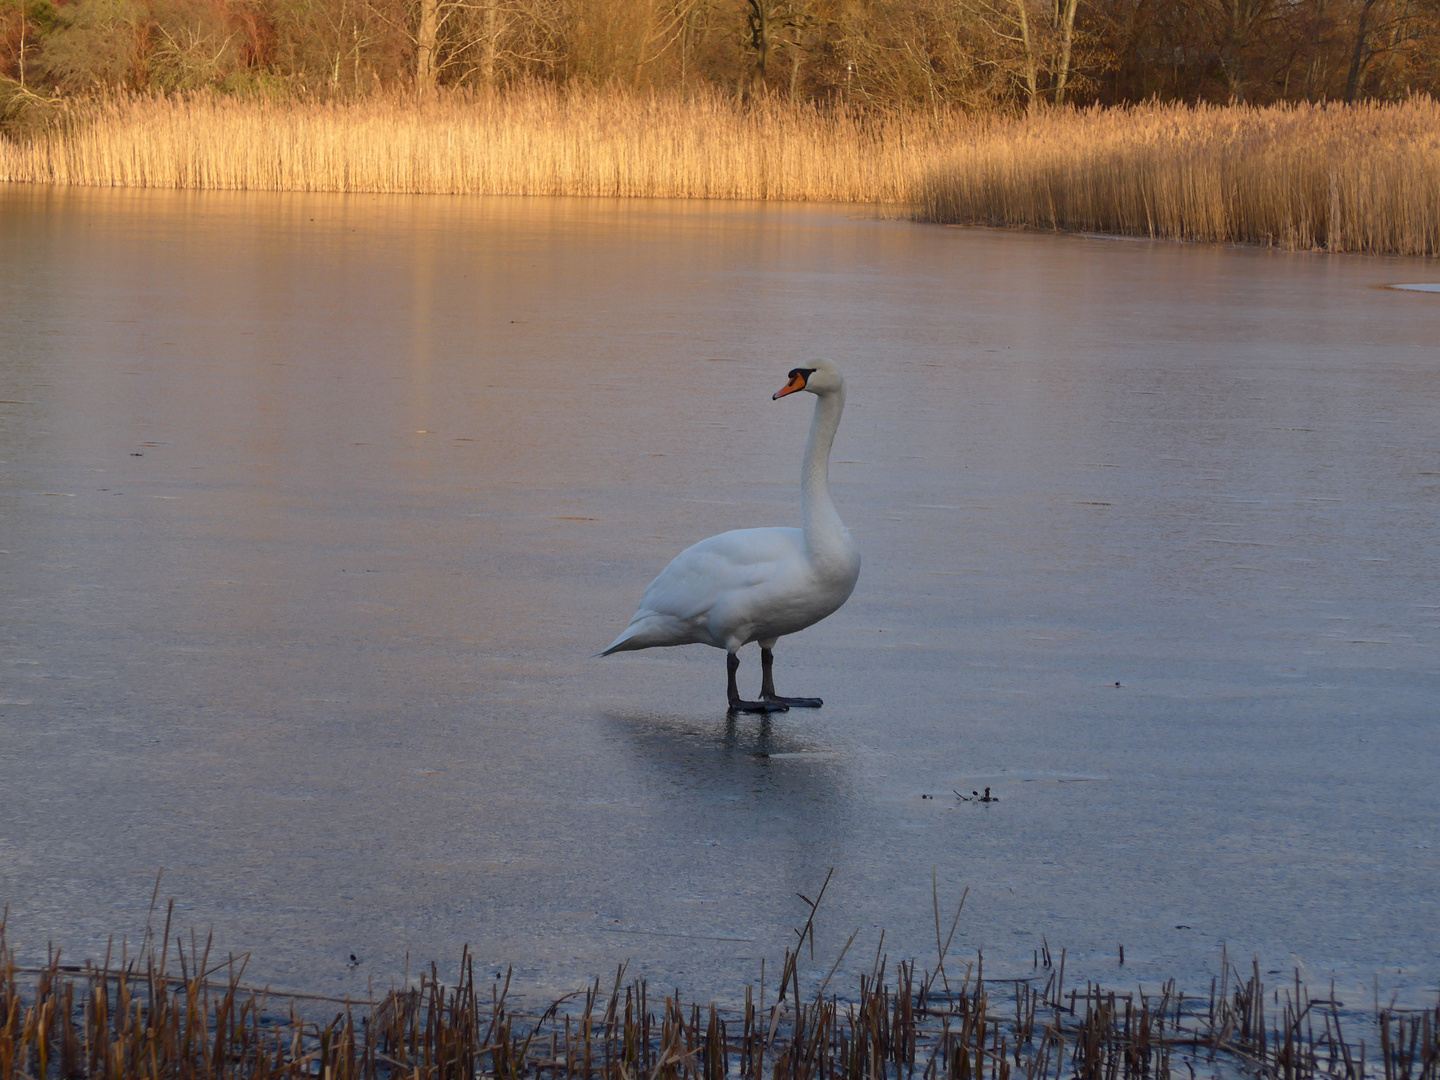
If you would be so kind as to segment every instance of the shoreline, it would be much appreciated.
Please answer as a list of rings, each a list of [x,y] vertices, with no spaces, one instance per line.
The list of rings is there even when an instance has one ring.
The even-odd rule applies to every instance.
[[[823,980],[799,969],[800,952],[786,949],[779,980],[746,987],[744,1004],[727,1007],[655,991],[620,965],[612,981],[597,978],[539,1011],[511,1005],[512,971],[493,987],[477,985],[475,959],[465,950],[453,985],[440,979],[437,964],[369,1001],[247,985],[244,958],[212,956],[210,942],[161,947],[153,939],[133,958],[124,948],[100,964],[18,966],[0,923],[0,1075],[40,1079],[204,1076],[214,1080],[324,1076],[332,1080],[376,1080],[401,1076],[555,1080],[764,1080],[875,1080],[919,1074],[930,1080],[1159,1080],[1178,1075],[1275,1080],[1433,1080],[1440,1072],[1440,1004],[1409,1010],[1376,1000],[1359,1007],[1308,991],[1298,971],[1273,985],[1264,983],[1258,962],[1234,966],[1222,952],[1220,977],[1189,995],[1171,980],[1150,991],[1065,983],[1065,954],[1038,953],[1033,977],[985,978],[982,957],[963,963],[939,945],[934,969],[878,956],[869,975],[846,987],[834,978],[854,939],[841,949]],[[328,1023],[297,1010],[297,1000],[344,1007]]]
[[[1432,256],[1440,253],[1440,106],[1426,97],[1392,105],[1216,106],[1142,105],[1108,109],[1051,109],[1015,116],[827,110],[769,101],[747,107],[714,95],[683,98],[532,89],[504,94],[282,103],[201,95],[70,104],[62,120],[29,137],[0,136],[0,181],[73,186],[391,194],[469,194],[743,200],[829,203],[889,208],[915,221],[1317,251]]]

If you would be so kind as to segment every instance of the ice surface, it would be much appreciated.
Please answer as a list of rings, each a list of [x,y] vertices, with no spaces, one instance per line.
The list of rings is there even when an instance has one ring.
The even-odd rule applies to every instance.
[[[1161,979],[1206,989],[1224,941],[1234,957],[1370,994],[1371,980],[1425,998],[1440,978],[1434,923],[1440,808],[1437,516],[1440,502],[1440,309],[1378,286],[1431,273],[1429,263],[927,227],[830,208],[691,203],[100,191],[0,187],[0,553],[0,889],[14,941],[32,958],[53,940],[74,960],[142,930],[157,869],[183,928],[215,929],[218,949],[251,952],[250,981],[355,994],[436,958],[451,972],[464,942],[535,995],[567,989],[625,959],[658,984],[724,1000],[779,956],[829,866],[837,870],[818,923],[817,969],[858,925],[858,960],[933,954],[932,869],[947,909],[970,887],[955,949],[998,975],[1028,973],[1042,936],[1068,950],[1069,978]],[[823,354],[846,367],[851,390],[831,469],[836,502],[865,552],[860,586],[842,611],[776,650],[779,692],[824,696],[823,710],[726,721],[722,654],[703,647],[591,659],[625,625],[646,582],[683,546],[729,527],[798,523],[798,469],[810,399],[770,400],[789,368]],[[741,689],[758,687],[758,656],[745,652]],[[958,801],[988,785],[999,802]]]

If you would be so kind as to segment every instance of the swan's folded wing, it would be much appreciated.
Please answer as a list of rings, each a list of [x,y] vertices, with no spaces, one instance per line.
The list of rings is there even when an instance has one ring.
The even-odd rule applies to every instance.
[[[774,581],[790,562],[803,557],[803,535],[799,529],[779,528],[763,528],[730,531],[704,540],[681,552],[651,584],[641,598],[637,619],[649,612],[687,621],[702,617],[722,601],[744,591]]]

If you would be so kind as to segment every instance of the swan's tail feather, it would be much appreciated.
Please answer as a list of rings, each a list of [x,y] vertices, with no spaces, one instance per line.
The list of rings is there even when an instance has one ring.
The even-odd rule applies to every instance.
[[[637,615],[621,635],[597,656],[605,656],[618,652],[693,643],[699,640],[688,625],[671,617],[648,611]]]
[[[649,647],[650,643],[642,641],[643,632],[646,627],[644,620],[638,620],[631,623],[621,635],[605,649],[595,656],[604,657],[616,652],[637,650]]]

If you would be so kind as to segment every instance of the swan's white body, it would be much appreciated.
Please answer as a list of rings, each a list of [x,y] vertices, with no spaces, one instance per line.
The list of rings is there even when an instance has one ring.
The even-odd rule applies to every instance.
[[[764,649],[772,649],[776,639],[813,625],[839,608],[852,593],[860,572],[860,553],[831,501],[828,483],[828,458],[845,402],[844,377],[832,362],[817,359],[806,376],[776,397],[800,388],[818,395],[802,469],[802,528],[764,528],[735,530],[705,539],[682,551],[648,587],[629,626],[602,654],[655,647],[702,643],[734,653],[748,643],[758,641]]]

